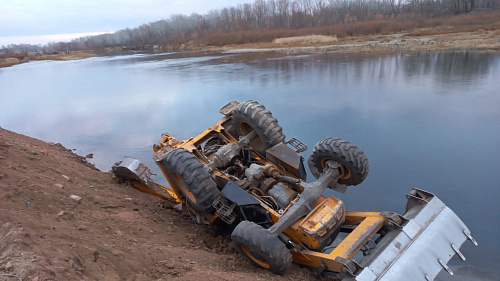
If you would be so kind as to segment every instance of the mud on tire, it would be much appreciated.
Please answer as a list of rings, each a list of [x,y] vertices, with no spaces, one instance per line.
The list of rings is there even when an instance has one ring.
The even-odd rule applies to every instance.
[[[251,145],[256,151],[265,156],[265,151],[271,147],[284,141],[285,139],[282,128],[278,123],[277,119],[272,116],[271,112],[262,105],[254,101],[246,101],[239,104],[239,105],[233,112],[233,125],[238,136],[244,136],[255,130],[259,136],[251,141]]]
[[[318,178],[322,172],[328,160],[334,160],[339,162],[344,166],[345,174],[342,178],[338,180],[338,183],[350,186],[354,186],[359,184],[364,181],[369,171],[369,164],[366,154],[355,145],[349,142],[349,141],[338,138],[329,137],[319,141],[315,146],[308,160],[308,165],[313,175]]]
[[[202,214],[208,216],[213,215],[214,211],[212,203],[219,193],[219,191],[216,184],[210,175],[196,157],[188,151],[182,148],[178,148],[168,153],[163,163],[165,169],[170,179],[172,179],[180,192],[187,200],[189,204]]]
[[[243,221],[237,225],[231,235],[232,240],[236,249],[256,265],[262,268],[269,269],[274,273],[284,275],[293,260],[289,250],[286,247],[277,237],[273,235],[266,229],[261,226],[249,221]]]

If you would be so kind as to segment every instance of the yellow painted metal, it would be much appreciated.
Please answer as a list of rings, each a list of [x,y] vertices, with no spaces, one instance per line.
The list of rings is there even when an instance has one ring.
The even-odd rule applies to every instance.
[[[257,264],[262,267],[268,269],[270,268],[270,264],[266,261],[258,256],[254,255],[248,246],[244,245],[241,245],[241,249],[243,250],[244,254]]]
[[[222,133],[226,131],[225,130],[223,124],[229,120],[229,117],[225,116],[204,131],[200,134],[195,137],[190,138],[181,142],[174,147],[182,147],[191,152],[197,148],[197,146],[201,144],[213,135],[217,135],[223,139],[227,140],[229,142],[236,142],[236,139],[235,139],[227,133]]]
[[[337,198],[331,196],[325,200],[310,213],[305,217],[299,227],[306,233],[315,233],[320,236],[323,236],[326,232],[334,227],[337,222],[342,222],[344,214],[343,208],[338,207],[342,206],[341,201]]]
[[[169,200],[175,203],[180,203],[182,202],[180,197],[179,196],[175,191],[171,189],[158,184],[156,184],[157,186],[166,191],[173,200]]]
[[[366,217],[345,239],[329,254],[336,257],[338,256],[347,259],[353,258],[356,253],[360,250],[362,246],[366,244],[371,237],[380,230],[384,223],[386,219],[384,216],[380,215],[378,216],[374,216]]]
[[[382,216],[380,212],[359,211],[346,211],[345,218],[346,216],[345,224],[348,225],[355,225],[359,223],[368,217],[378,217]]]
[[[172,137],[167,133],[163,133],[161,136],[160,141],[157,142],[153,147],[153,149],[155,153],[163,148],[163,147],[168,146],[176,147],[179,143],[177,139],[173,137]]]
[[[336,197],[325,198],[321,196],[314,205],[314,211],[304,218],[297,218],[296,222],[282,232],[297,246],[291,250],[294,262],[312,267],[318,267],[323,264],[329,271],[341,272],[347,260],[352,259],[357,252],[381,229],[387,219],[379,212],[345,211],[345,225],[358,225],[331,253],[323,253],[309,250],[305,247],[312,248],[318,247],[318,240],[307,232],[320,234],[321,227],[332,221],[332,217],[340,214],[332,212],[338,202]],[[180,142],[166,133],[162,135],[160,141],[154,145],[155,153],[167,147],[165,152],[181,147],[193,153],[203,165],[211,160],[199,152],[199,147],[214,135],[230,144],[238,141],[225,129],[231,117],[227,115],[198,135]],[[181,197],[176,181],[161,169],[172,189],[164,188],[171,196],[158,196],[171,201],[181,203]],[[268,212],[274,224],[283,216],[261,201],[261,206]],[[263,267],[267,267],[266,263],[253,255],[249,250],[243,249],[250,258]],[[253,152],[252,157],[264,164],[271,164],[266,159]],[[218,215],[214,215],[208,222],[210,223],[215,221]],[[282,173],[287,173],[280,167],[276,167]],[[224,175],[215,171],[215,175],[224,177]],[[158,195],[147,190],[141,189],[154,195]]]
[[[167,192],[167,196],[164,195],[157,192],[153,190],[148,186],[144,186],[139,184],[136,182],[127,182],[129,181],[125,182],[140,190],[153,195],[170,201],[174,203],[182,203],[182,202],[179,196],[175,194],[176,193],[172,190],[163,186],[156,184],[159,187]]]
[[[179,191],[179,188],[174,180],[169,176],[168,175],[163,169],[161,169],[170,186],[172,191],[175,195],[175,196],[180,202],[178,203],[182,203],[183,202],[181,198],[183,198],[183,197]]]
[[[308,214],[308,216],[301,218],[297,218],[296,222],[282,232],[294,243],[300,245],[304,245],[311,249],[315,249],[319,248],[320,239],[326,232],[334,227],[341,227],[334,225],[338,222],[342,222],[343,213],[336,209],[340,200],[332,196],[328,198],[321,196],[315,204],[312,212]],[[278,220],[286,211],[280,215],[272,209],[263,204],[260,204],[269,212],[274,223],[276,223]]]
[[[283,231],[284,234],[289,237],[291,241],[295,243],[300,245],[301,244],[307,245],[312,248],[317,247],[319,244],[318,240],[304,232],[300,230],[299,226],[302,220],[299,218],[296,222]]]
[[[197,201],[195,195],[186,187],[184,182],[178,173],[173,172],[173,177],[175,180],[177,184],[177,187],[181,189],[184,195],[190,199],[192,201],[190,202],[196,203]]]
[[[335,257],[325,253],[317,252],[305,249],[301,251],[292,252],[293,262],[305,265],[313,268],[317,268],[323,264],[326,270],[337,272],[341,272],[342,268],[344,265],[341,260],[337,261],[336,262]]]
[[[323,253],[312,251],[306,249],[296,252],[292,252],[294,261],[298,263],[313,267],[317,267],[324,263],[326,270],[338,272],[341,271],[345,261],[353,258],[354,256],[369,239],[378,232],[385,222],[386,218],[378,212],[352,212],[351,215],[355,215],[354,218],[362,218],[363,214],[364,213],[366,214],[361,223],[330,253]]]

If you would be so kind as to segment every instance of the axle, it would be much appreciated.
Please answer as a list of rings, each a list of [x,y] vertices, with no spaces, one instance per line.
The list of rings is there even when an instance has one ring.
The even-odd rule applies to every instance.
[[[268,229],[272,234],[278,236],[287,228],[294,223],[297,219],[306,215],[313,209],[313,205],[323,193],[326,187],[329,185],[333,186],[344,174],[342,166],[337,161],[329,160],[326,164],[327,166],[317,181],[311,183],[299,182],[304,191],[299,195],[299,200],[295,202],[291,201],[292,205],[286,213],[273,225]]]

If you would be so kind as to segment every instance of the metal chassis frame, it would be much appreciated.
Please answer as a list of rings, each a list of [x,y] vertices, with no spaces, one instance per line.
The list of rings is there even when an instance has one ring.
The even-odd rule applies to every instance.
[[[298,247],[291,250],[294,262],[307,266],[339,273],[345,272],[351,275],[357,270],[358,266],[352,259],[356,254],[387,222],[387,217],[382,214],[384,213],[375,212],[346,211],[345,220],[344,225],[358,225],[333,251],[328,254],[309,250],[304,247],[293,243]],[[238,141],[224,129],[223,123],[230,121],[230,116],[226,115],[214,124],[198,135],[190,138],[181,142],[173,143],[163,139],[154,146],[155,153],[154,157],[156,161],[162,160],[167,153],[176,148],[183,148],[194,154],[202,164],[210,163],[208,159],[198,151],[197,146],[209,139],[210,137],[215,135],[228,142],[236,143]],[[162,169],[162,165],[159,165],[165,177],[169,183],[175,196],[175,202],[181,201],[181,195],[173,180],[169,178],[166,172]],[[278,221],[281,215],[271,209],[266,205],[261,203],[261,206],[269,212],[274,223]],[[217,218],[217,214],[209,220],[209,224]],[[325,199],[322,195],[318,200],[323,200]],[[265,162],[269,161],[261,158]],[[212,171],[217,174],[217,170]]]
[[[293,237],[296,231],[290,228],[299,225],[300,219],[291,225],[289,221],[285,223],[279,223],[282,216],[259,200],[260,204],[270,215],[273,224],[269,230],[282,239],[286,237],[291,240],[287,242],[293,257],[293,262],[314,268],[317,273],[325,271],[334,272],[350,280],[389,280],[396,275],[401,268],[392,266],[402,254],[426,256],[426,262],[432,271],[428,272],[415,271],[413,281],[423,276],[428,280],[432,280],[442,267],[453,276],[453,274],[446,264],[454,254],[465,260],[459,249],[464,241],[468,240],[477,245],[466,226],[448,207],[432,194],[418,189],[413,189],[407,196],[408,200],[404,216],[393,213],[383,212],[351,211],[345,211],[345,222],[341,225],[352,230],[348,235],[329,253],[313,251],[306,248],[297,237]],[[239,142],[223,126],[231,120],[230,113],[238,103],[232,102],[220,110],[225,116],[200,134],[180,142],[164,133],[161,140],[153,146],[155,153],[153,157],[157,163],[161,162],[169,152],[176,148],[183,148],[194,154],[202,164],[207,164],[211,161],[198,151],[197,147],[215,135],[231,144]],[[128,181],[131,185],[143,191],[175,203],[183,203],[179,189],[159,164],[159,167],[172,188],[157,185],[167,192],[166,196],[155,192],[148,186],[149,182],[137,181]],[[420,235],[429,236],[437,230],[450,233],[442,233],[439,243],[434,243],[430,247],[440,247],[441,254],[445,253],[446,257],[436,257],[432,251],[420,252],[418,246],[412,251],[406,251]],[[362,260],[360,265],[354,261],[355,255],[362,249],[364,245],[380,232],[382,248],[374,253],[368,261]],[[402,249],[399,240],[390,240],[392,236],[402,237],[406,235],[411,241]],[[401,251],[393,262],[388,259],[393,253],[386,253],[393,250],[386,245],[391,245]],[[444,222],[453,227],[453,231],[444,230],[435,225]],[[320,195],[313,204],[306,204],[310,210],[320,202],[327,199]],[[256,158],[266,164],[271,163],[266,159],[256,154]],[[212,172],[217,176],[225,177],[215,168]],[[218,216],[214,215],[207,223],[212,223]],[[287,174],[280,166],[276,168],[281,172]],[[141,176],[141,172],[132,170],[136,175]],[[427,228],[432,229],[428,234],[424,234]],[[320,177],[317,182],[326,181]],[[375,262],[378,258],[383,256],[382,260]],[[433,224],[436,217],[440,220]],[[286,210],[283,216],[287,214]]]

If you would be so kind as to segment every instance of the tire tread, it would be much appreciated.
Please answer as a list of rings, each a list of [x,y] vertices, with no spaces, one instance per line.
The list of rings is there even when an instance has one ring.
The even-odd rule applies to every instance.
[[[241,136],[240,127],[237,125],[241,122],[246,122],[256,131],[263,142],[265,147],[264,151],[258,151],[263,155],[267,149],[277,144],[284,142],[286,137],[283,133],[283,129],[278,123],[277,119],[273,117],[271,112],[262,105],[254,101],[244,101],[233,111],[233,124],[238,135]]]
[[[212,203],[218,195],[220,193],[215,182],[196,157],[188,151],[182,148],[178,148],[170,152],[169,152],[163,163],[164,167],[168,174],[172,176],[174,171],[180,176],[184,183],[185,187],[191,191],[196,199],[196,202],[192,202],[188,199],[190,204],[198,211],[205,215],[212,215],[214,211],[212,205]],[[179,191],[187,198],[180,188]]]
[[[286,247],[277,237],[273,235],[266,229],[261,226],[249,221],[241,221],[234,230],[231,236],[235,247],[239,252],[253,262],[251,258],[246,255],[241,248],[242,245],[245,245],[257,252],[269,263],[271,272],[282,275],[285,274],[292,261],[292,256]]]
[[[323,171],[322,163],[324,159],[331,159],[339,161],[349,169],[351,176],[346,179],[339,179],[338,183],[353,186],[360,184],[367,177],[369,170],[369,163],[367,158],[363,151],[358,148],[357,145],[350,143],[349,141],[338,138],[329,137],[319,141],[315,146],[308,160],[309,167],[313,175],[317,178]]]

